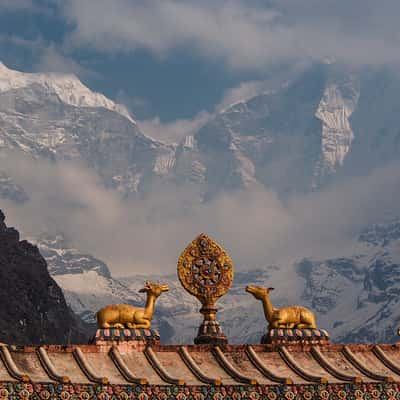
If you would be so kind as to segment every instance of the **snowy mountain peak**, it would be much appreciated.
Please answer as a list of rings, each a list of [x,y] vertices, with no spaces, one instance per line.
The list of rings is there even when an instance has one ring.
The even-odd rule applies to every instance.
[[[48,267],[49,271],[53,276],[69,274],[82,274],[92,272],[102,277],[107,279],[111,278],[110,271],[105,263],[90,255],[83,253],[71,246],[67,239],[61,233],[54,236],[47,234],[42,234],[37,238],[29,238],[35,244],[36,244],[42,254],[48,262]]]
[[[142,187],[150,187],[150,181],[168,173],[173,168],[175,148],[153,140],[144,135],[126,110],[103,95],[92,91],[75,76],[70,74],[48,74],[19,72],[8,68],[0,63],[0,152],[12,150],[39,159],[78,162],[93,170],[99,177],[103,185],[125,194],[136,192]],[[0,171],[0,196],[25,201],[28,196],[23,194],[23,189],[14,183],[15,179],[13,172]]]
[[[10,69],[0,62],[0,93],[12,90],[24,88],[34,84],[37,84],[43,87],[48,91],[56,94],[60,101],[69,105],[77,107],[95,107],[105,108],[119,113],[134,123],[136,123],[124,106],[116,103],[99,93],[92,91],[81,82],[78,77],[72,74],[50,73],[26,73]]]

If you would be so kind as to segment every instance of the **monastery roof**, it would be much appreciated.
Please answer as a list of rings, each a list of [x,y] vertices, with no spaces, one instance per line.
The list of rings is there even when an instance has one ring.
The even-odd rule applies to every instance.
[[[400,344],[364,345],[285,346],[263,345],[190,345],[186,346],[166,345],[156,345],[139,348],[126,342],[120,345],[95,345],[27,347],[1,346],[0,382],[29,381],[33,383],[56,382],[76,384],[99,384],[122,385],[137,384],[187,386],[196,385],[266,385],[320,383],[400,382]]]

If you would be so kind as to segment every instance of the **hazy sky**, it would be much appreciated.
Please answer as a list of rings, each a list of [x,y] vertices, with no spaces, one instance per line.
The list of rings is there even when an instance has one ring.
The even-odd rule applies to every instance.
[[[200,0],[0,0],[0,59],[10,66],[28,71],[60,71],[73,72],[92,88],[126,104],[140,120],[147,119],[149,129],[156,129],[160,123],[178,122],[177,129],[195,124],[226,99],[227,92],[232,100],[248,93],[248,81],[256,91],[255,82],[268,80],[284,69],[296,69],[316,60],[332,59],[351,64],[378,64],[398,61],[400,40],[397,17],[400,11],[400,3],[396,0],[325,0]]]

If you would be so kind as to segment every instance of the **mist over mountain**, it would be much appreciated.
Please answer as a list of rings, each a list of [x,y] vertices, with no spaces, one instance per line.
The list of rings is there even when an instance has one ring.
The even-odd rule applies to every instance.
[[[308,69],[294,80],[269,93],[259,95],[232,105],[219,113],[193,136],[186,137],[179,147],[176,165],[176,170],[180,180],[192,181],[204,186],[204,194],[211,196],[217,191],[244,188],[257,184],[286,196],[292,193],[302,193],[316,190],[340,179],[356,176],[366,176],[376,168],[398,159],[399,150],[398,107],[395,99],[399,90],[400,80],[397,72],[389,68],[353,70],[334,64],[319,64]]]
[[[378,67],[359,69],[324,63],[311,66],[298,76],[275,89],[235,103],[218,112],[195,132],[187,135],[179,143],[169,144],[149,138],[125,108],[86,87],[74,75],[21,73],[0,65],[0,195],[10,220],[37,243],[49,266],[49,270],[62,288],[71,307],[90,323],[95,311],[107,302],[142,302],[136,291],[142,279],[166,275],[177,299],[185,298],[186,310],[191,316],[182,332],[176,332],[168,320],[176,318],[177,302],[168,294],[157,315],[168,340],[186,341],[197,320],[197,305],[182,294],[172,276],[180,252],[200,231],[205,231],[226,247],[235,262],[239,280],[229,299],[221,301],[221,318],[228,333],[239,340],[256,340],[265,326],[260,312],[255,313],[253,300],[244,293],[241,286],[253,282],[278,287],[276,303],[306,302],[321,314],[321,324],[342,340],[391,340],[393,326],[385,322],[388,309],[392,312],[391,324],[397,322],[396,301],[399,245],[396,234],[400,212],[398,203],[399,193],[400,110],[396,99],[400,88],[400,78],[393,69]],[[235,330],[236,322],[232,309],[242,309],[249,332],[245,338]],[[386,329],[385,334],[374,329],[377,322]],[[121,281],[118,276],[130,277]]]

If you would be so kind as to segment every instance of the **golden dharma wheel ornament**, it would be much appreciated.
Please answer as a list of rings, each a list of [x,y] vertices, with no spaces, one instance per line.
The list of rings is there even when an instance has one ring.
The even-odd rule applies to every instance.
[[[182,285],[189,293],[198,298],[202,305],[200,312],[204,315],[204,320],[199,329],[198,335],[195,340],[195,344],[206,343],[213,343],[220,344],[228,342],[215,318],[217,310],[215,302],[228,291],[232,284],[234,275],[233,264],[231,259],[223,248],[215,241],[205,234],[201,234],[188,245],[181,255],[178,261],[177,270],[179,279]]]
[[[202,303],[210,301],[212,299],[215,301],[227,292],[232,284],[233,280],[233,264],[231,259],[223,248],[216,242],[205,234],[201,234],[193,241],[188,245],[181,255],[178,261],[178,276],[183,287],[191,294],[199,299]]]

